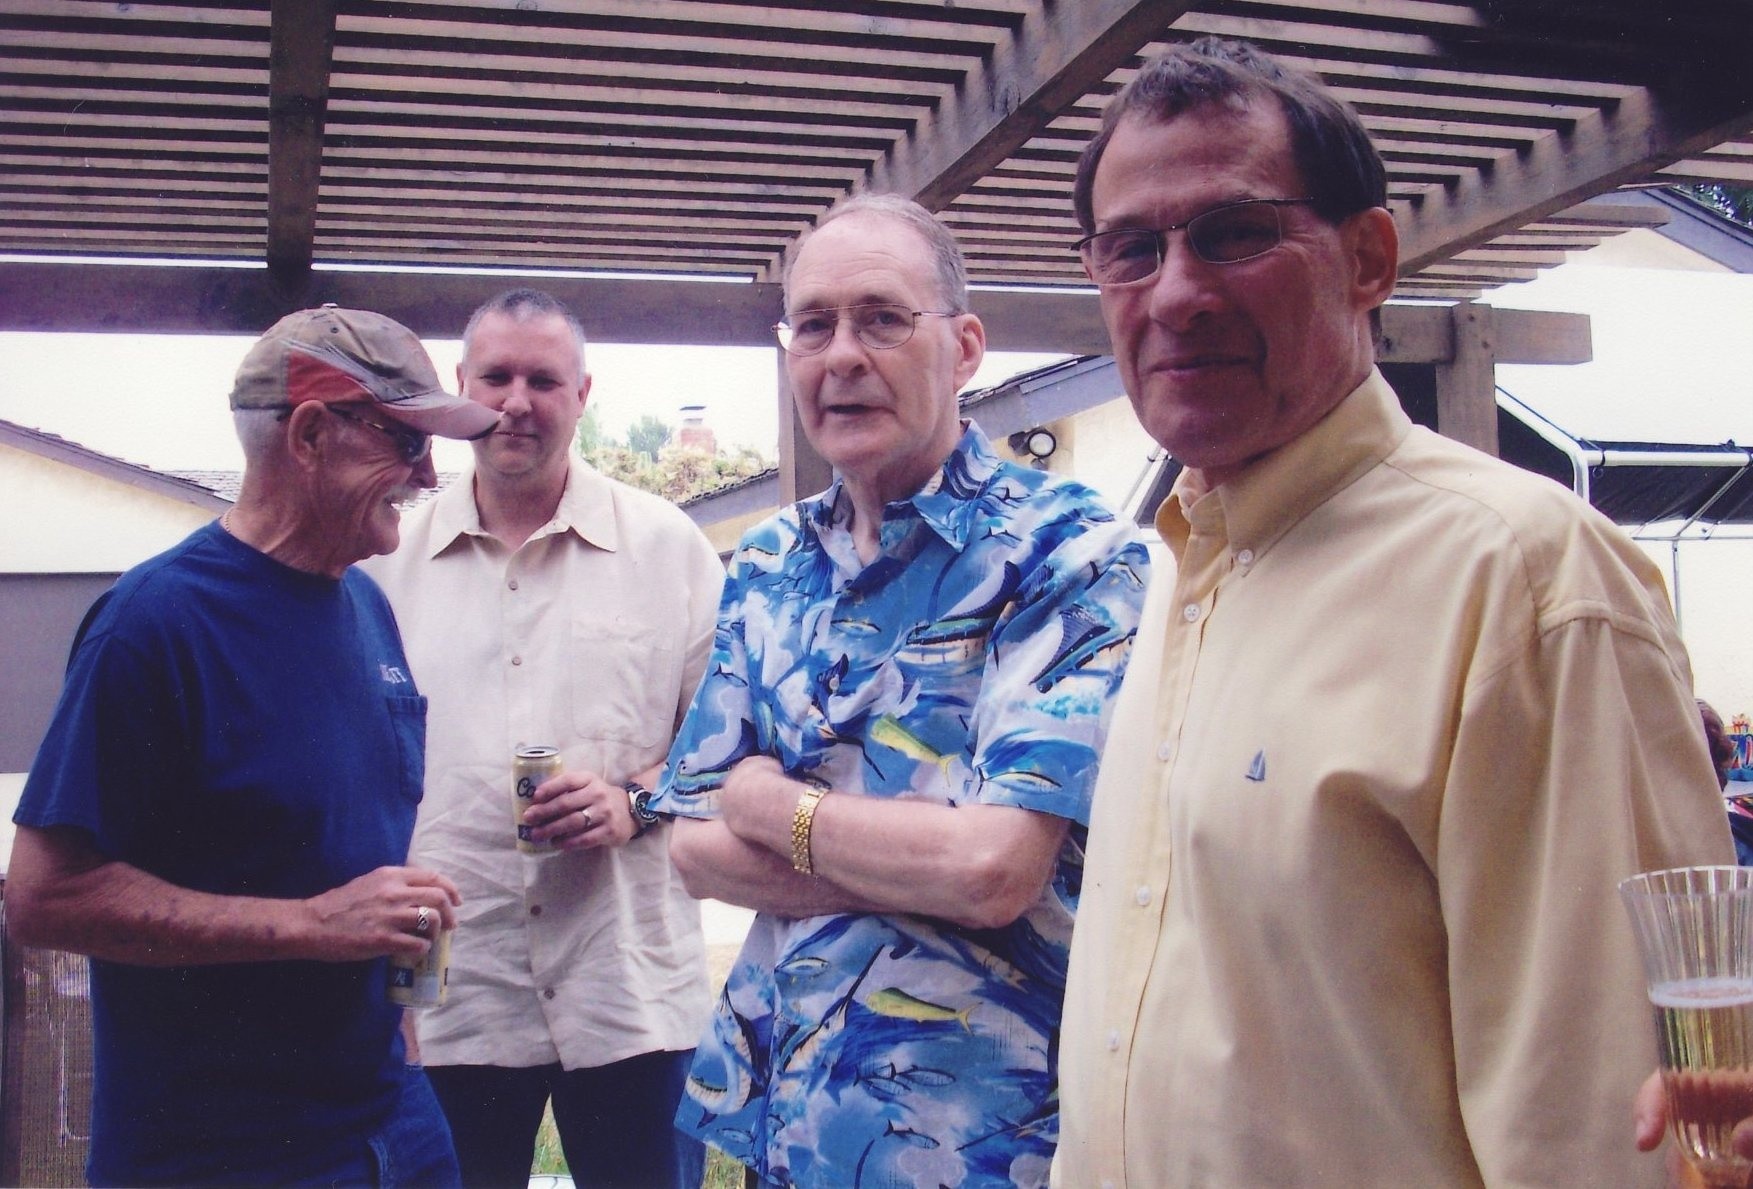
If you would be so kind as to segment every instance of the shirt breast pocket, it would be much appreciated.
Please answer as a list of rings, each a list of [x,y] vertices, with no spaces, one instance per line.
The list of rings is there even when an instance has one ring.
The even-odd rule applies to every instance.
[[[598,622],[574,621],[567,679],[572,694],[574,730],[580,738],[627,744],[643,750],[667,746],[673,731],[680,680],[681,650],[678,644],[655,635],[655,631],[634,632]]]
[[[396,772],[401,795],[414,802],[419,802],[423,795],[426,724],[428,700],[425,696],[385,696],[396,747]]]

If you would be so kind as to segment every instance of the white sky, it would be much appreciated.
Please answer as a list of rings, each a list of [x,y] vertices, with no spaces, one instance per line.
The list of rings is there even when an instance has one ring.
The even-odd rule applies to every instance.
[[[1493,305],[1535,310],[1571,311],[1590,314],[1594,359],[1589,363],[1563,366],[1499,365],[1498,384],[1573,435],[1620,441],[1660,441],[1713,444],[1732,439],[1742,446],[1753,446],[1753,275],[1726,272],[1676,271],[1578,262],[1543,272],[1535,281],[1504,287],[1489,299]]]

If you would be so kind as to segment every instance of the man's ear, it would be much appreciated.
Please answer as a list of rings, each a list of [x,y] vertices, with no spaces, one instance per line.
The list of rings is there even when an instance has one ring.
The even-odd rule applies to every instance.
[[[286,436],[287,452],[296,464],[308,470],[315,470],[320,464],[332,429],[333,419],[329,417],[319,401],[307,400],[293,407],[288,417]]]
[[[1392,294],[1397,279],[1398,257],[1398,234],[1392,215],[1386,208],[1373,207],[1352,216],[1347,222],[1347,241],[1354,267],[1353,286],[1356,308],[1365,310],[1377,308],[1386,302]]]
[[[955,333],[958,352],[954,384],[957,392],[972,379],[983,361],[986,348],[986,338],[983,325],[977,316],[970,313],[957,316]]]

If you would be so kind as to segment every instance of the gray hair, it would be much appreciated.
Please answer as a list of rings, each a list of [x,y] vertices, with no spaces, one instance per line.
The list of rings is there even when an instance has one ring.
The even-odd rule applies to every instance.
[[[282,447],[284,439],[284,414],[281,410],[257,408],[245,408],[232,411],[234,427],[247,463],[258,462]]]
[[[916,232],[927,246],[933,262],[940,298],[948,305],[948,312],[965,313],[969,311],[967,272],[964,257],[953,235],[946,226],[921,204],[897,194],[864,193],[837,203],[820,218],[811,234],[839,219],[854,215],[867,215],[896,220]],[[788,306],[794,253],[785,270],[784,287]],[[800,243],[807,242],[808,234]]]
[[[1190,111],[1212,106],[1244,111],[1258,103],[1275,102],[1285,118],[1293,158],[1318,215],[1335,225],[1358,212],[1388,204],[1385,165],[1357,113],[1312,73],[1285,64],[1248,42],[1209,36],[1171,47],[1143,65],[1136,76],[1106,105],[1099,133],[1084,147],[1073,182],[1073,211],[1083,233],[1095,231],[1092,197],[1095,173],[1120,122],[1130,116],[1164,122]]]
[[[581,369],[587,338],[580,320],[563,302],[547,292],[529,288],[517,288],[500,293],[479,306],[470,316],[462,336],[464,359],[468,355],[471,342],[480,322],[489,315],[502,315],[516,322],[525,322],[537,318],[552,316],[561,318],[574,336],[579,349]]]

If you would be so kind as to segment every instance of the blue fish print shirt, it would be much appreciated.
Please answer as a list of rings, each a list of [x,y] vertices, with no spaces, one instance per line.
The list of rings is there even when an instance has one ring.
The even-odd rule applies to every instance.
[[[868,566],[857,558],[838,484],[749,531],[731,562],[710,666],[673,748],[655,807],[680,816],[716,818],[718,789],[737,760],[771,754],[792,776],[826,783],[841,794],[1016,806],[1069,819],[1074,824],[1041,899],[1011,926],[983,931],[921,916],[848,914],[794,920],[758,915],[701,1044],[676,1122],[782,1186],[1044,1185],[1057,1136],[1056,1056],[1065,977],[1097,756],[1141,608],[1148,558],[1135,532],[1086,488],[996,459],[981,430],[970,424],[942,470],[918,495],[885,508],[880,553]]]

